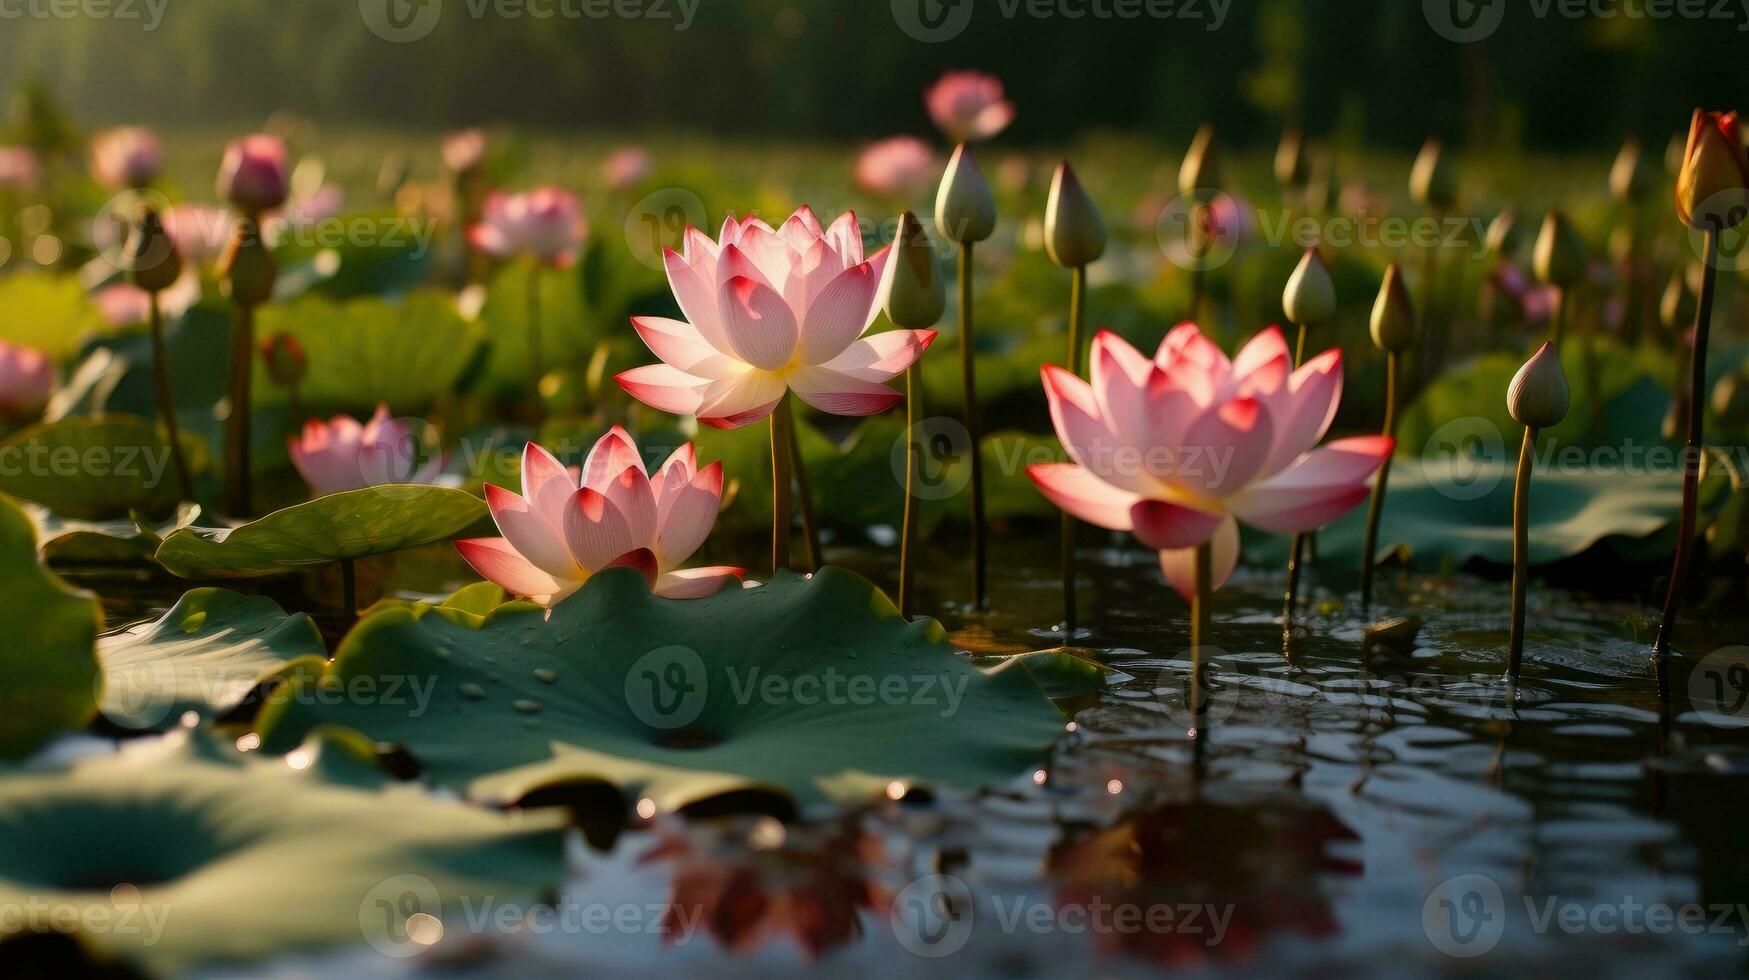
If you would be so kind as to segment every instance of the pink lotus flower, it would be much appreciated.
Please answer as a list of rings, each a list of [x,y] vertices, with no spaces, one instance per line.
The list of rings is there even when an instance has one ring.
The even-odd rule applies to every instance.
[[[866,193],[894,197],[913,197],[933,187],[940,175],[941,164],[933,150],[921,140],[907,136],[897,136],[871,144],[861,152],[856,162],[854,174],[857,185]]]
[[[955,143],[989,140],[1012,123],[1015,113],[1014,105],[1004,99],[1003,83],[995,76],[972,70],[946,72],[928,91],[925,98],[928,110],[936,125]]]
[[[222,207],[191,202],[173,205],[162,216],[165,228],[186,264],[197,269],[210,268],[219,258],[233,233],[237,217]]]
[[[1103,330],[1092,342],[1091,384],[1052,364],[1043,367],[1043,379],[1056,430],[1073,463],[1032,465],[1027,472],[1047,498],[1079,519],[1108,529],[1130,531],[1145,545],[1158,551],[1168,583],[1188,598],[1194,594],[1194,548],[1213,539],[1211,591],[1224,583],[1236,565],[1240,543],[1236,519],[1271,533],[1298,533],[1317,528],[1341,516],[1368,496],[1370,478],[1394,451],[1395,439],[1379,436],[1344,439],[1316,449],[1335,415],[1342,389],[1341,350],[1332,348],[1291,371],[1292,356],[1278,327],[1261,332],[1232,360],[1188,322],[1168,333],[1152,361],[1115,334]]]
[[[258,213],[276,208],[285,202],[289,193],[289,167],[287,146],[280,137],[264,134],[254,134],[232,142],[227,146],[221,165],[216,185],[218,195],[247,213]]]
[[[650,478],[634,441],[617,425],[595,444],[578,477],[538,444],[527,443],[521,462],[521,495],[487,484],[485,497],[503,537],[456,541],[457,550],[482,575],[511,593],[550,606],[579,589],[594,573],[610,567],[634,567],[643,573],[657,595],[674,599],[701,598],[737,581],[746,573],[735,567],[677,568],[699,548],[714,524],[720,504],[723,476],[720,462],[698,470],[693,445],[682,445]]]
[[[727,219],[716,243],[693,227],[686,230],[683,255],[668,249],[665,259],[669,282],[687,322],[651,317],[633,317],[633,326],[662,363],[625,371],[615,378],[630,395],[661,411],[692,416],[719,428],[736,428],[767,418],[789,390],[818,410],[837,415],[860,416],[882,412],[903,398],[884,383],[905,370],[934,341],[934,330],[896,330],[863,337],[878,314],[889,253],[885,248],[865,260],[860,230],[853,213],[846,213],[824,231],[809,208],[802,207],[776,231],[759,218]]]
[[[567,268],[575,262],[587,229],[577,197],[563,190],[549,186],[518,194],[493,193],[487,196],[482,221],[469,229],[469,241],[476,249],[498,258],[529,256],[554,267]]]
[[[387,405],[380,405],[370,420],[362,425],[350,416],[337,415],[327,422],[312,420],[306,422],[302,434],[288,439],[288,446],[293,464],[318,496],[388,484],[433,484],[444,467],[443,459],[434,459],[419,467],[418,442],[406,425],[390,416]]]
[[[446,133],[443,138],[441,154],[446,168],[455,173],[468,173],[479,167],[484,159],[486,147],[486,137],[483,131],[476,127]]]
[[[618,149],[608,156],[602,166],[602,177],[608,188],[617,191],[628,190],[638,185],[649,175],[652,165],[651,157],[642,147],[631,146]]]
[[[126,327],[146,323],[150,315],[150,296],[146,291],[128,282],[117,282],[102,289],[93,296],[93,300],[105,322],[114,327]],[[189,266],[170,288],[163,290],[159,297],[161,314],[167,319],[179,317],[200,300],[202,292],[199,275]]]
[[[44,410],[58,383],[58,376],[55,366],[44,354],[37,350],[0,341],[0,420],[16,422],[33,420]]]
[[[155,180],[163,165],[163,147],[157,136],[149,129],[141,127],[123,127],[102,132],[93,138],[91,146],[91,172],[94,180],[100,185],[110,189],[143,188]]]
[[[40,168],[37,154],[28,147],[13,146],[0,148],[0,190],[19,192],[27,192],[35,189],[39,178]]]

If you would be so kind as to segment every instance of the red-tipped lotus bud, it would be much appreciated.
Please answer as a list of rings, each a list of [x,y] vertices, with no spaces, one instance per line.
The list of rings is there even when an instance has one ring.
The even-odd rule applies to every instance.
[[[174,241],[165,228],[160,217],[153,208],[142,205],[125,250],[125,263],[131,279],[135,285],[149,293],[155,293],[170,288],[180,278],[183,265]]]
[[[1676,207],[1679,218],[1690,227],[1702,230],[1722,230],[1732,228],[1749,216],[1749,156],[1745,150],[1736,113],[1712,113],[1696,108],[1676,184]]]
[[[1609,177],[1609,186],[1616,199],[1625,203],[1633,203],[1644,199],[1652,184],[1652,175],[1643,162],[1643,148],[1638,138],[1631,137],[1625,141],[1613,163]]]
[[[284,387],[292,387],[301,383],[307,373],[307,359],[300,342],[290,334],[282,331],[262,339],[259,345],[262,358],[269,377],[275,384]]]
[[[939,271],[937,256],[921,223],[913,213],[907,211],[902,218],[889,265],[889,279],[884,307],[889,319],[900,328],[918,330],[933,327],[944,313],[946,302],[945,282]]]
[[[265,302],[271,297],[277,274],[277,268],[270,250],[262,240],[258,223],[253,218],[243,217],[237,221],[233,235],[220,258],[217,268],[225,294],[241,307],[255,307]]]
[[[1104,253],[1107,242],[1106,226],[1098,208],[1079,182],[1067,161],[1063,161],[1055,172],[1048,197],[1045,219],[1045,240],[1047,252],[1054,262],[1066,268],[1082,267],[1096,260]]]
[[[1584,281],[1587,270],[1585,252],[1576,232],[1561,212],[1552,209],[1546,217],[1538,236],[1533,253],[1533,269],[1540,282],[1568,290]]]
[[[944,238],[964,244],[985,240],[994,232],[996,221],[996,206],[990,187],[966,145],[961,143],[954,151],[942,179],[936,202],[936,224],[939,232]]]
[[[1301,325],[1325,324],[1335,316],[1337,309],[1335,286],[1329,271],[1318,249],[1313,247],[1307,249],[1284,289],[1283,302],[1284,311],[1289,321]]]
[[[1179,189],[1181,194],[1195,196],[1201,200],[1212,200],[1217,194],[1219,187],[1218,156],[1213,126],[1205,123],[1198,129],[1182,162],[1179,175]]]
[[[1411,195],[1416,203],[1429,210],[1442,211],[1448,210],[1456,204],[1456,182],[1452,167],[1441,140],[1436,137],[1428,140],[1423,146],[1412,168],[1410,183]]]
[[[1407,349],[1414,343],[1417,333],[1416,312],[1397,265],[1393,262],[1387,269],[1372,311],[1370,324],[1372,337],[1376,346],[1385,352],[1400,352]]]
[[[255,214],[278,207],[286,201],[289,193],[288,153],[284,142],[279,137],[263,134],[256,134],[231,142],[225,152],[216,185],[218,194],[246,213]]]
[[[1542,430],[1559,425],[1566,417],[1570,404],[1570,391],[1563,367],[1552,342],[1546,342],[1520,369],[1511,382],[1507,395],[1507,404],[1512,417],[1527,428]]]

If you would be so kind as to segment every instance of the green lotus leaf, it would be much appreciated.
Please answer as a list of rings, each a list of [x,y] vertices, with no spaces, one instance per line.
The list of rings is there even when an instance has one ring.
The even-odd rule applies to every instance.
[[[998,658],[989,669],[993,671],[1023,669],[1030,674],[1048,696],[1057,700],[1079,697],[1102,690],[1111,682],[1125,679],[1128,675],[1095,659],[1092,651],[1069,647],[1057,647]]]
[[[533,269],[525,262],[508,263],[489,284],[480,320],[487,325],[490,344],[483,374],[475,388],[490,397],[518,397],[527,391],[530,373],[528,343],[530,314],[539,317],[543,362],[546,367],[586,364],[603,334],[603,319],[592,314],[583,290],[585,264],[571,270]],[[538,285],[539,299],[531,305],[529,285],[532,276]],[[613,324],[616,329],[626,327],[623,319]]]
[[[185,502],[177,508],[176,515],[164,522],[152,522],[139,518],[104,521],[85,521],[61,518],[38,504],[23,504],[24,510],[37,527],[40,553],[52,564],[69,565],[120,565],[150,562],[165,536],[181,528],[191,525],[201,512],[199,505]]]
[[[149,420],[114,414],[98,418],[74,418],[27,428],[0,444],[0,492],[52,508],[61,518],[94,521],[127,516],[134,512],[158,517],[172,513],[181,497],[168,440]],[[198,439],[183,437],[183,449],[190,466],[198,471],[206,459]]]
[[[156,553],[157,561],[174,574],[186,578],[242,578],[287,573],[342,560],[365,558],[454,538],[489,515],[483,500],[455,488],[411,485],[386,485],[327,495],[274,512],[236,528],[184,528],[167,537]]]
[[[112,725],[135,730],[160,728],[191,710],[211,720],[238,705],[253,688],[278,674],[298,666],[319,666],[326,661],[326,647],[314,622],[305,614],[289,615],[272,599],[204,587],[187,592],[162,618],[99,640],[98,657],[106,680],[99,711]]]
[[[0,637],[0,716],[0,758],[17,758],[28,754],[57,732],[85,727],[94,711],[99,669],[93,651],[103,616],[95,596],[69,588],[42,565],[38,557],[35,526],[14,501],[0,495]]]
[[[27,273],[0,278],[0,340],[37,349],[56,360],[63,360],[74,354],[84,336],[103,331],[102,317],[88,299],[76,275],[57,276],[46,273]]]
[[[76,764],[67,771],[0,776],[0,904],[22,912],[0,922],[0,930],[30,930],[29,910],[64,909],[96,950],[162,975],[177,975],[204,964],[241,963],[292,950],[367,944],[390,956],[407,956],[423,948],[407,934],[410,923],[432,940],[443,923],[460,930],[465,910],[485,903],[528,904],[556,883],[563,870],[562,818],[541,814],[500,814],[436,798],[412,785],[335,785],[327,780],[326,756],[351,751],[344,742],[318,740],[293,758],[302,771],[276,761],[257,760],[185,732],[164,745],[150,744]]]
[[[299,393],[308,411],[368,414],[381,402],[403,415],[426,411],[457,385],[481,341],[479,328],[463,319],[452,296],[438,290],[419,291],[396,303],[370,298],[337,302],[321,296],[306,296],[291,303],[263,306],[257,320],[258,337],[287,332],[303,346],[309,369]],[[259,400],[284,400],[284,392],[269,380],[263,363],[258,361],[255,385]]]
[[[427,281],[433,254],[433,242],[417,238],[420,230],[431,225],[409,224],[404,217],[388,213],[374,214],[355,213],[340,216],[335,223],[326,223],[311,229],[292,229],[286,240],[275,249],[275,258],[282,272],[275,289],[275,300],[297,298],[307,292],[338,298],[400,295]],[[335,235],[340,227],[354,228],[361,222],[368,230],[365,236]]]
[[[888,599],[863,578],[830,566],[811,577],[784,574],[763,586],[686,602],[655,598],[635,571],[602,572],[550,613],[522,604],[505,605],[481,618],[454,608],[389,609],[366,618],[349,635],[322,676],[293,683],[271,695],[257,720],[264,750],[288,751],[317,725],[340,725],[411,752],[429,777],[493,801],[516,799],[551,783],[604,780],[668,808],[691,804],[734,789],[783,790],[800,806],[859,799],[894,780],[971,786],[1010,779],[1035,764],[1061,728],[1062,718],[1024,670],[987,675],[955,653],[934,621],[904,622]],[[343,690],[379,690],[397,678],[432,679],[428,700],[321,696]]]

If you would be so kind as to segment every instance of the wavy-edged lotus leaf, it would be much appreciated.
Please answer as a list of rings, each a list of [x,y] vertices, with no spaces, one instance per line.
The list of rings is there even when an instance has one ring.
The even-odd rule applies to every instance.
[[[104,691],[100,706],[102,716],[117,727],[138,730],[157,729],[191,711],[209,720],[236,707],[252,689],[280,673],[300,667],[320,667],[326,660],[326,648],[316,624],[305,614],[288,615],[274,600],[210,587],[188,591],[162,618],[99,640],[98,656],[104,675]]]
[[[84,760],[66,770],[0,777],[0,906],[77,909],[88,943],[163,976],[183,973],[197,965],[247,962],[286,951],[368,943],[386,955],[405,956],[420,951],[446,919],[457,926],[469,905],[532,902],[557,883],[563,871],[562,817],[532,813],[501,814],[438,798],[411,784],[335,785],[315,758],[349,750],[345,743],[315,742],[285,762],[251,759],[199,735],[183,732],[163,744],[146,742],[118,755]],[[23,916],[0,921],[0,930],[31,928]],[[410,938],[409,925],[426,931]]]
[[[38,555],[35,526],[14,501],[0,495],[0,674],[6,678],[0,686],[0,758],[17,758],[29,754],[56,733],[85,727],[94,713],[99,674],[94,649],[103,614],[93,595],[71,589],[44,567]]]
[[[636,571],[604,571],[550,612],[514,602],[480,617],[454,608],[389,609],[366,618],[349,634],[324,674],[280,688],[257,717],[264,750],[287,751],[318,725],[350,726],[375,741],[403,746],[435,780],[492,800],[515,799],[554,783],[603,780],[675,808],[735,789],[782,791],[802,805],[867,798],[868,791],[897,780],[970,786],[1006,780],[1034,765],[1061,728],[1061,717],[1024,670],[986,675],[954,652],[935,621],[905,622],[880,590],[855,574],[829,567],[808,578],[785,573],[766,585],[684,602],[656,598]],[[437,678],[428,704],[312,696],[396,677]]]
[[[86,521],[62,518],[41,505],[24,503],[23,508],[37,528],[40,553],[52,564],[75,565],[121,565],[150,562],[164,537],[181,528],[189,526],[200,516],[201,509],[197,503],[185,502],[178,506],[175,516],[164,522],[151,522],[138,515],[132,518],[103,521]]]
[[[76,353],[84,336],[104,330],[103,318],[87,297],[76,276],[44,273],[26,273],[0,278],[0,340],[39,350],[55,360],[63,360]]]
[[[293,572],[341,560],[365,558],[452,539],[489,515],[483,500],[459,489],[417,485],[385,485],[332,494],[279,510],[237,528],[184,528],[170,535],[159,548],[155,559],[173,574],[186,578],[246,578]]]
[[[124,517],[136,512],[156,517],[173,513],[181,497],[168,439],[155,424],[145,419],[120,414],[94,418],[72,418],[24,429],[0,444],[0,492],[52,508],[62,518],[95,521]],[[197,438],[183,436],[183,450],[190,467],[198,471],[205,463],[204,447]]]
[[[259,314],[258,335],[264,337],[283,332],[295,338],[305,350],[309,372],[299,391],[305,405],[314,412],[344,412],[367,415],[381,402],[400,414],[424,412],[457,385],[481,341],[480,330],[462,318],[453,295],[426,289],[394,303],[372,297],[338,302],[319,295],[306,296],[291,303],[264,306]],[[257,362],[256,389],[263,399],[283,399],[284,391],[271,383],[263,363]]]

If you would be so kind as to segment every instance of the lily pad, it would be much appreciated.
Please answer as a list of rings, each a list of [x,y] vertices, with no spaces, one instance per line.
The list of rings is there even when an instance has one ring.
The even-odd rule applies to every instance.
[[[191,710],[210,720],[236,707],[253,688],[282,672],[299,667],[320,667],[326,660],[326,647],[314,622],[305,614],[288,615],[274,600],[204,587],[187,593],[160,619],[99,640],[98,656],[106,680],[100,710],[105,719],[119,727],[140,730],[160,728]]]
[[[52,564],[74,565],[117,565],[150,562],[165,536],[193,523],[202,511],[197,504],[185,503],[178,507],[175,516],[164,522],[150,522],[141,517],[103,521],[85,521],[61,518],[40,505],[25,504],[24,508],[38,529],[39,549],[44,558]]]
[[[114,415],[97,418],[75,418],[27,428],[0,444],[0,492],[52,508],[62,518],[93,521],[123,517],[135,512],[158,516],[172,513],[181,497],[168,440],[152,422],[132,416]],[[187,436],[181,441],[191,469],[199,470],[205,458],[199,441]]]
[[[340,303],[314,294],[288,304],[265,306],[259,316],[258,335],[265,337],[284,332],[296,339],[304,349],[310,370],[301,388],[301,397],[310,411],[367,413],[383,402],[402,415],[426,411],[457,385],[481,341],[480,331],[462,318],[451,295],[437,291],[421,291],[396,304],[379,299],[356,299]],[[258,360],[256,388],[262,399],[283,399],[283,390],[272,384]]]
[[[244,578],[289,573],[338,561],[384,554],[454,538],[489,515],[483,500],[455,488],[412,485],[386,485],[327,495],[274,512],[238,528],[185,528],[170,535],[156,553],[157,561],[173,574],[186,578]]]
[[[17,758],[29,754],[55,733],[84,727],[94,712],[99,667],[93,652],[102,617],[96,597],[69,588],[42,565],[38,556],[35,526],[14,501],[0,495],[0,673],[6,680],[0,687],[0,758]]]
[[[89,301],[76,276],[54,276],[47,273],[27,273],[0,278],[0,340],[37,349],[55,360],[62,360],[74,354],[85,335],[102,331],[104,327],[101,315]]]
[[[192,734],[169,746],[143,745],[122,754],[83,761],[67,771],[0,777],[0,904],[16,909],[65,909],[77,913],[86,940],[100,951],[163,975],[181,974],[200,964],[240,963],[291,950],[367,943],[388,956],[412,956],[441,935],[445,924],[461,932],[464,910],[487,903],[527,904],[557,883],[563,869],[563,833],[556,818],[541,814],[500,814],[436,798],[412,785],[330,785],[315,757],[346,749],[343,744],[317,742],[293,758],[302,771],[281,763],[253,760]],[[0,932],[42,927],[23,915],[0,921]]]
[[[343,725],[411,752],[429,777],[491,801],[509,801],[558,782],[605,781],[665,808],[677,808],[738,789],[786,792],[799,805],[867,800],[894,781],[972,786],[1008,780],[1035,765],[1061,728],[1061,717],[1024,670],[985,674],[955,653],[934,621],[904,622],[885,595],[855,574],[828,567],[810,577],[784,574],[763,586],[685,602],[655,598],[636,571],[603,572],[547,615],[525,604],[508,604],[481,618],[453,608],[389,609],[369,616],[350,633],[325,673],[283,688],[257,719],[263,750],[288,751],[317,725]],[[424,710],[313,695],[396,675],[438,679]]]

